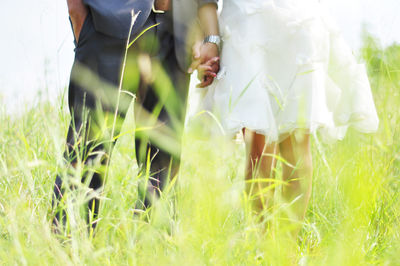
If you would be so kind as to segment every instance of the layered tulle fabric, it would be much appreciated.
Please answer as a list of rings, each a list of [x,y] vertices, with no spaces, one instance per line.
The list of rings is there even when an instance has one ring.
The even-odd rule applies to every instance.
[[[213,112],[219,120],[228,134],[233,134],[245,127],[267,136],[270,141],[278,141],[280,137],[299,129],[307,129],[314,134],[318,129],[326,141],[343,138],[348,127],[352,126],[361,131],[368,133],[376,131],[378,127],[378,120],[365,67],[357,63],[350,49],[346,44],[334,23],[317,0],[225,0],[220,22],[223,45],[221,56],[221,70],[217,80],[203,92],[200,108]]]

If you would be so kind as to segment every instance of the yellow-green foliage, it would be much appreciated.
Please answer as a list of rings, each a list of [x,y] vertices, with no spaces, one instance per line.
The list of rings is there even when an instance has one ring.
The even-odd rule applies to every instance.
[[[400,110],[400,46],[395,45],[381,50],[373,38],[367,36],[361,54],[367,66],[380,119],[380,129],[375,135],[364,135],[350,130],[345,140],[328,145],[313,141],[314,180],[312,198],[303,228],[296,244],[269,229],[268,224],[273,224],[276,218],[273,213],[267,215],[267,222],[261,223],[250,213],[248,203],[243,195],[244,157],[243,144],[218,138],[207,139],[199,135],[196,129],[185,135],[181,174],[163,194],[150,213],[134,216],[138,182],[147,174],[138,175],[134,160],[132,131],[122,134],[113,155],[102,200],[100,219],[95,235],[88,235],[84,220],[78,217],[67,236],[57,236],[51,233],[51,202],[53,182],[56,174],[65,172],[62,158],[65,134],[69,118],[66,108],[58,105],[40,104],[18,116],[7,116],[3,110],[0,116],[0,265],[72,265],[76,264],[99,265],[288,265],[297,261],[302,265],[400,265]],[[82,199],[77,197],[72,207],[81,204]],[[278,165],[277,176],[279,180],[280,169]]]

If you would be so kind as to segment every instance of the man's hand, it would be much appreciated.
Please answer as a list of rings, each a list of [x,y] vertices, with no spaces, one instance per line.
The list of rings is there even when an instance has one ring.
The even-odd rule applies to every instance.
[[[205,87],[211,84],[216,76],[219,70],[219,52],[217,44],[205,42],[205,43],[199,42],[193,46],[193,61],[188,71],[191,74],[195,69],[199,70],[199,78],[202,82],[197,87]],[[202,5],[198,10],[198,17],[200,24],[202,32],[201,36],[206,36],[219,35],[217,7],[216,3],[212,2]]]
[[[84,5],[83,0],[67,0],[67,3],[69,15],[71,19],[74,34],[76,42],[78,42],[81,30],[85,20],[88,13],[88,8]]]
[[[197,84],[196,88],[203,88],[208,86],[211,85],[214,80],[217,76],[217,75],[219,68],[219,57],[216,57],[212,58],[203,64],[199,65],[197,69],[198,71],[198,77],[200,81],[201,79],[201,83]]]
[[[217,45],[213,43],[205,43],[199,42],[194,45],[192,49],[193,59],[192,63],[188,71],[189,73],[193,73],[196,68],[198,71],[198,77],[202,82],[196,86],[203,88],[209,86],[213,81],[217,74],[219,70],[219,53]]]

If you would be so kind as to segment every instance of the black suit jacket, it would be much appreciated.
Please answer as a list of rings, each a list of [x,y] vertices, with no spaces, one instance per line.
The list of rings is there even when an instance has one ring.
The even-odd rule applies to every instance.
[[[132,36],[141,31],[143,26],[147,19],[151,11],[154,0],[83,0],[86,5],[90,8],[96,30],[107,35],[122,39],[127,39],[129,32],[132,18],[131,14],[132,10],[136,13],[140,12],[132,29]],[[172,0],[173,10],[174,32],[176,52],[178,61],[182,69],[186,69],[188,62],[188,57],[192,43],[189,39],[190,28],[196,26],[197,20],[197,9],[204,4],[213,3],[217,4],[218,0]]]

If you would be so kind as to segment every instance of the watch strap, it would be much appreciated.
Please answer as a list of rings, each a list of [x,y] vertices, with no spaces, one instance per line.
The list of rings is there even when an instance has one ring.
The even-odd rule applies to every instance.
[[[217,45],[218,49],[220,49],[221,45],[221,37],[217,35],[209,35],[204,38],[203,43],[213,43]]]

